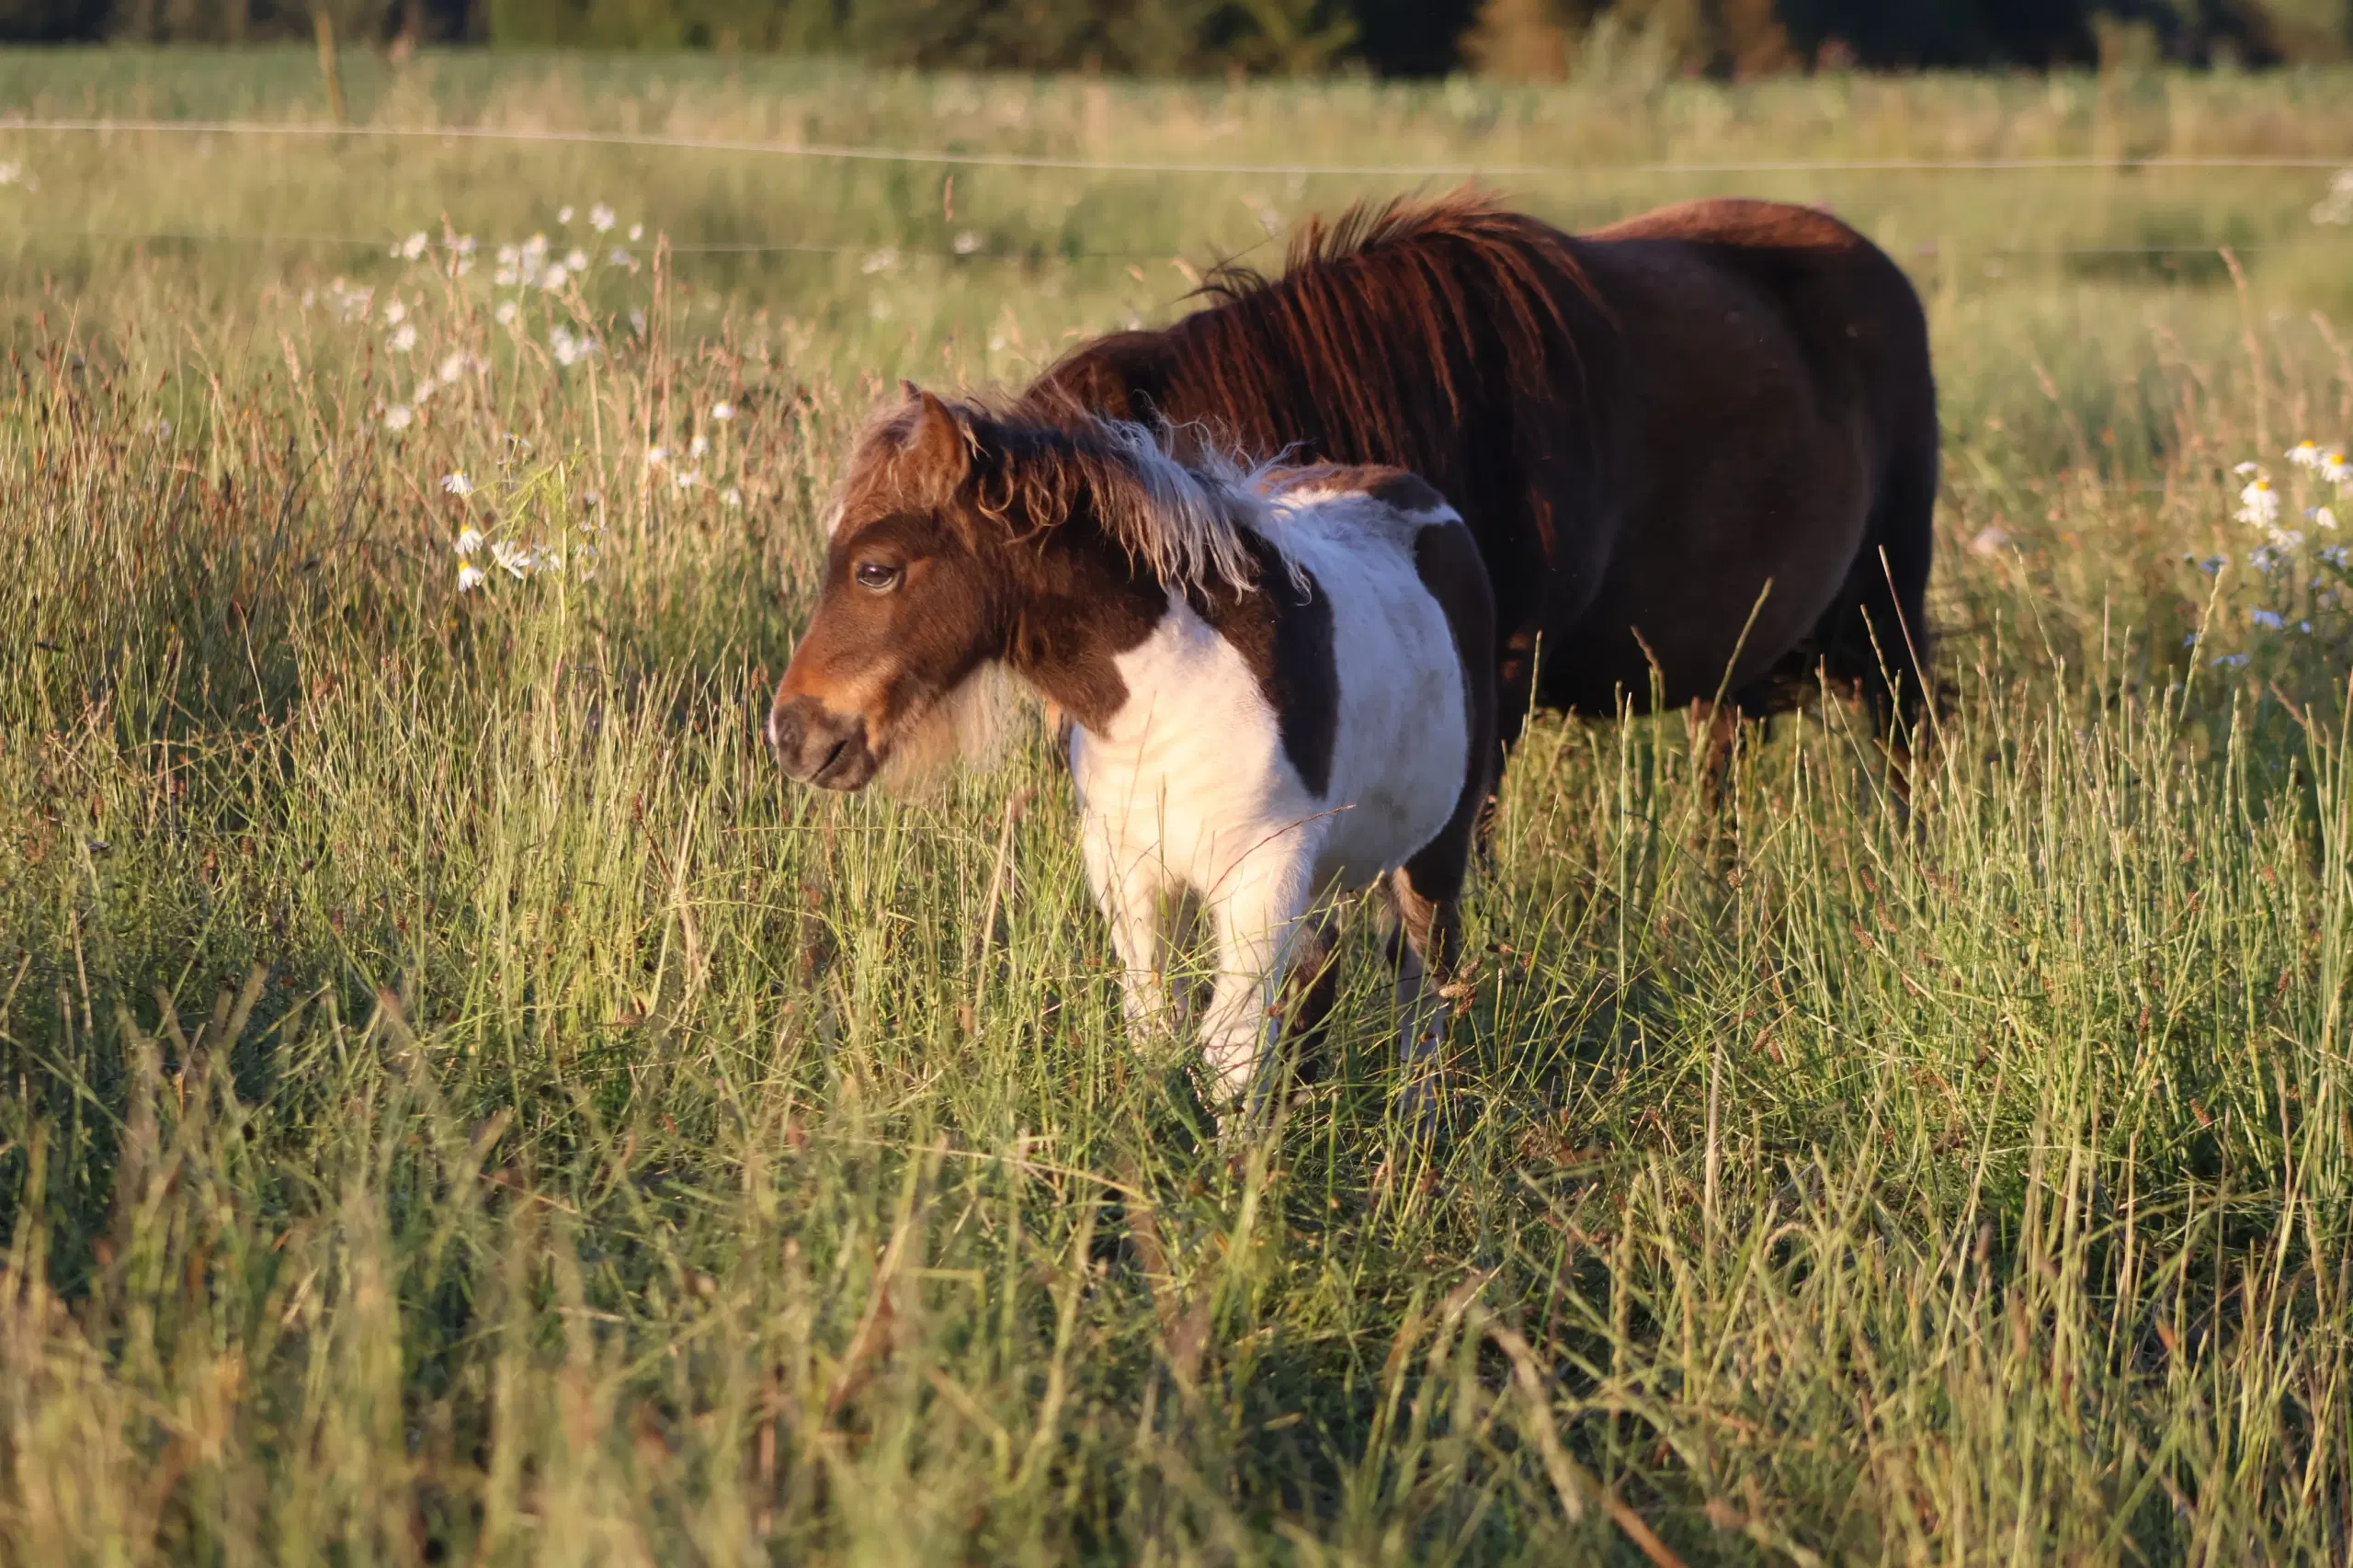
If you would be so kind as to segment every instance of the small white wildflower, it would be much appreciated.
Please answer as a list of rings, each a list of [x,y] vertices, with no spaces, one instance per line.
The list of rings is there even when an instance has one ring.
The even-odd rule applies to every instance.
[[[952,251],[959,256],[968,256],[976,253],[982,246],[981,236],[973,231],[966,230],[957,233],[952,242]]]
[[[642,309],[631,309],[629,316],[633,332],[642,338],[647,335],[648,325],[646,314]]]
[[[2323,479],[2343,485],[2353,483],[2353,461],[2348,461],[2347,451],[2341,449],[2333,449],[2325,454],[2317,471]]]
[[[2258,473],[2240,493],[2241,506],[2236,515],[2238,520],[2264,527],[2275,524],[2280,511],[2280,497],[2268,478]]]
[[[585,272],[589,266],[589,258],[584,250],[574,247],[569,251],[563,260],[563,265],[572,274],[581,274]]]
[[[688,454],[690,459],[699,459],[705,456],[710,449],[710,443],[704,436],[698,434],[690,439]]]
[[[634,271],[638,263],[632,253],[624,248],[615,247],[608,253],[608,265]]]
[[[460,593],[470,592],[485,585],[488,579],[484,570],[471,562],[460,563],[458,574],[458,588]]]
[[[710,416],[713,421],[724,423],[733,419],[735,415],[735,409],[732,402],[722,401],[713,404],[710,412]]]
[[[665,445],[653,445],[648,448],[645,459],[648,467],[659,467],[666,462],[670,454]]]
[[[722,492],[721,498],[724,506],[733,508],[739,508],[744,502],[740,489],[731,486]]]
[[[2232,472],[2235,474],[2243,477],[2258,473],[2260,470],[2259,465],[2250,460],[2235,464]]]
[[[25,178],[25,170],[21,162],[15,160],[0,162],[0,186],[14,185]]]
[[[644,225],[641,222],[632,224],[628,231],[627,238],[633,243],[641,242],[643,238]]]
[[[601,490],[592,487],[583,494],[583,504],[592,508],[601,506],[603,500]],[[594,528],[597,524],[585,522],[580,526],[585,529]]]
[[[608,233],[616,224],[616,216],[612,208],[602,202],[592,206],[588,214],[588,222],[593,230],[599,233]]]
[[[1967,547],[1971,553],[1983,557],[1996,557],[2011,541],[2011,536],[1998,525],[1989,525],[1971,539]]]
[[[2319,468],[2324,458],[2321,449],[2315,441],[2306,437],[2286,452],[2286,459],[2296,466],[2311,470]]]
[[[414,415],[411,407],[395,403],[386,407],[382,415],[382,424],[389,430],[396,432],[408,428],[413,422]]]
[[[551,263],[535,280],[538,286],[546,290],[551,291],[563,289],[570,281],[570,273],[563,262]]]
[[[509,266],[516,264],[519,258],[518,247],[512,243],[499,244],[494,254],[495,261]]]
[[[381,311],[382,318],[386,324],[395,325],[402,324],[408,314],[408,307],[396,297],[388,301]]]
[[[870,276],[895,270],[899,264],[899,254],[895,247],[883,246],[868,254],[861,262],[861,272]]]
[[[1006,338],[1001,334],[992,334],[987,341],[989,350],[993,352],[1002,351],[1006,344]]]
[[[515,265],[501,265],[494,273],[494,287],[507,288],[518,286],[521,280],[519,270]]]
[[[172,423],[168,418],[159,417],[153,422],[151,428],[159,437],[169,438],[174,429]]]
[[[460,349],[445,356],[437,369],[438,378],[444,383],[454,383],[460,380],[468,368],[470,356]]]
[[[500,540],[492,545],[491,553],[494,562],[516,579],[520,580],[527,576],[531,567],[531,555],[529,550],[508,540]]]
[[[512,300],[499,301],[494,312],[494,320],[501,324],[510,324],[515,321],[518,312],[517,302]]]
[[[449,248],[455,255],[461,256],[472,256],[478,249],[478,242],[474,236],[469,233],[458,235],[449,242]]]
[[[440,481],[440,486],[444,493],[454,495],[462,496],[472,494],[475,487],[468,475],[461,470],[444,474]]]
[[[301,296],[300,301],[301,308],[306,311],[313,307],[317,298],[317,291],[315,288],[306,288]]]
[[[2268,609],[2254,609],[2249,612],[2249,620],[2256,627],[2270,630],[2279,630],[2284,625],[2283,618],[2279,612]]]
[[[424,256],[430,243],[426,234],[420,230],[409,234],[398,246],[398,254],[402,259],[413,261]]]
[[[574,212],[574,208],[569,203],[559,208],[557,214],[557,221],[560,225],[567,224],[571,222]]]
[[[682,492],[693,489],[702,482],[702,476],[699,470],[682,470],[675,474],[673,482],[676,488]]]
[[[386,339],[386,347],[393,352],[407,353],[414,349],[418,338],[414,324],[403,324],[389,334]]]
[[[2333,530],[2338,527],[2338,520],[2331,508],[2325,506],[2313,508],[2309,515],[2312,520],[2317,527]]]
[[[455,552],[461,557],[470,557],[478,553],[484,548],[485,539],[477,527],[470,525],[461,530],[454,545]]]
[[[421,407],[432,399],[438,388],[438,383],[429,380],[418,382],[410,400],[413,405]]]

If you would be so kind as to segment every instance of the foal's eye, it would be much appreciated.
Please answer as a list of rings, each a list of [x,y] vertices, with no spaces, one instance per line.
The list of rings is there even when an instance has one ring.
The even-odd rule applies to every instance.
[[[873,593],[886,593],[896,587],[901,580],[902,573],[898,566],[879,562],[867,562],[858,564],[854,571],[854,578],[859,587]]]

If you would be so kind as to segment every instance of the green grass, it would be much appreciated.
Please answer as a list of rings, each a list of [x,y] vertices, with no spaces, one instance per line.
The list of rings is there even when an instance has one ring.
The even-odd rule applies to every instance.
[[[1178,267],[1396,180],[991,170],[946,172],[612,148],[0,133],[39,184],[1,186],[0,456],[0,1562],[1637,1562],[1639,1530],[1687,1562],[2337,1562],[2353,1548],[2353,1087],[2345,1006],[2353,939],[2347,580],[2324,529],[2263,572],[2230,465],[2265,460],[2297,507],[2330,500],[2279,457],[2294,437],[2353,436],[2353,368],[2323,314],[2352,236],[2308,222],[2325,174],[2202,171],[1588,176],[1512,187],[1537,211],[1588,222],[1702,187],[1832,199],[1916,267],[1937,332],[1949,450],[1934,598],[1951,704],[1908,820],[1893,807],[1858,716],[1834,702],[1748,739],[1726,808],[1712,813],[1683,721],[1534,727],[1470,907],[1476,989],[1452,1040],[1449,1136],[1416,1142],[1389,1100],[1387,1002],[1370,916],[1351,919],[1334,1074],[1250,1148],[1212,1145],[1185,1054],[1132,1051],[1075,853],[1068,790],[1033,729],[1001,764],[916,801],[824,798],[779,780],[755,727],[810,596],[819,497],[884,377],[1017,381],[1071,335],[1181,309]],[[2145,151],[2328,152],[2352,130],[2344,76],[1807,83],[1618,94],[870,79],[809,64],[473,57],[347,64],[355,117],[1244,161],[1526,161]],[[306,55],[0,55],[0,102],[30,114],[308,116]],[[489,249],[601,199],[650,228],[636,261],[497,322]],[[449,542],[462,525],[572,551],[566,572],[459,597]],[[444,215],[486,244],[464,278],[384,251]],[[2245,291],[2219,265],[2059,246],[2237,244]],[[470,357],[399,433],[377,418],[453,353]],[[655,252],[674,244],[820,244],[823,253]],[[547,352],[556,324],[602,340],[568,369]],[[364,324],[331,308],[335,278],[376,290]]]

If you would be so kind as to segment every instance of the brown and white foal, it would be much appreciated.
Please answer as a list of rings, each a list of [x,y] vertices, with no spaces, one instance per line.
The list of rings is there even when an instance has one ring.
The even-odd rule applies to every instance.
[[[908,387],[906,401],[860,435],[843,490],[816,610],[776,695],[767,735],[786,773],[808,784],[855,790],[999,667],[1068,712],[1088,876],[1126,971],[1126,1015],[1135,1033],[1172,1025],[1160,964],[1170,911],[1189,892],[1212,922],[1217,972],[1202,1042],[1223,1103],[1241,1100],[1266,1059],[1287,974],[1314,981],[1329,963],[1329,898],[1378,883],[1398,916],[1401,1046],[1414,1097],[1448,1013],[1438,996],[1459,948],[1458,899],[1497,751],[1490,591],[1474,544],[1455,511],[1417,478],[1391,469],[1313,470],[1279,474],[1181,466],[1144,427],[1102,421],[1053,428],[1010,424]]]

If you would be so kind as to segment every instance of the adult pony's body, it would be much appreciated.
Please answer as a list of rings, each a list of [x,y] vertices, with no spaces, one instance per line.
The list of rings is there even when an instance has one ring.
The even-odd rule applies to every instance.
[[[1756,716],[1792,704],[1823,668],[1905,730],[1927,691],[1922,597],[1929,570],[1939,437],[1925,322],[1915,290],[1889,257],[1847,224],[1812,209],[1746,200],[1689,202],[1576,237],[1461,192],[1430,203],[1352,211],[1330,227],[1311,221],[1279,278],[1226,270],[1207,287],[1216,302],[1161,330],[1117,334],[1077,347],[1023,393],[1022,407],[1040,418],[1076,409],[1201,427],[1249,457],[1392,465],[1419,472],[1457,506],[1480,546],[1496,602],[1498,691],[1507,742],[1530,704],[1592,714],[1728,697]]]

